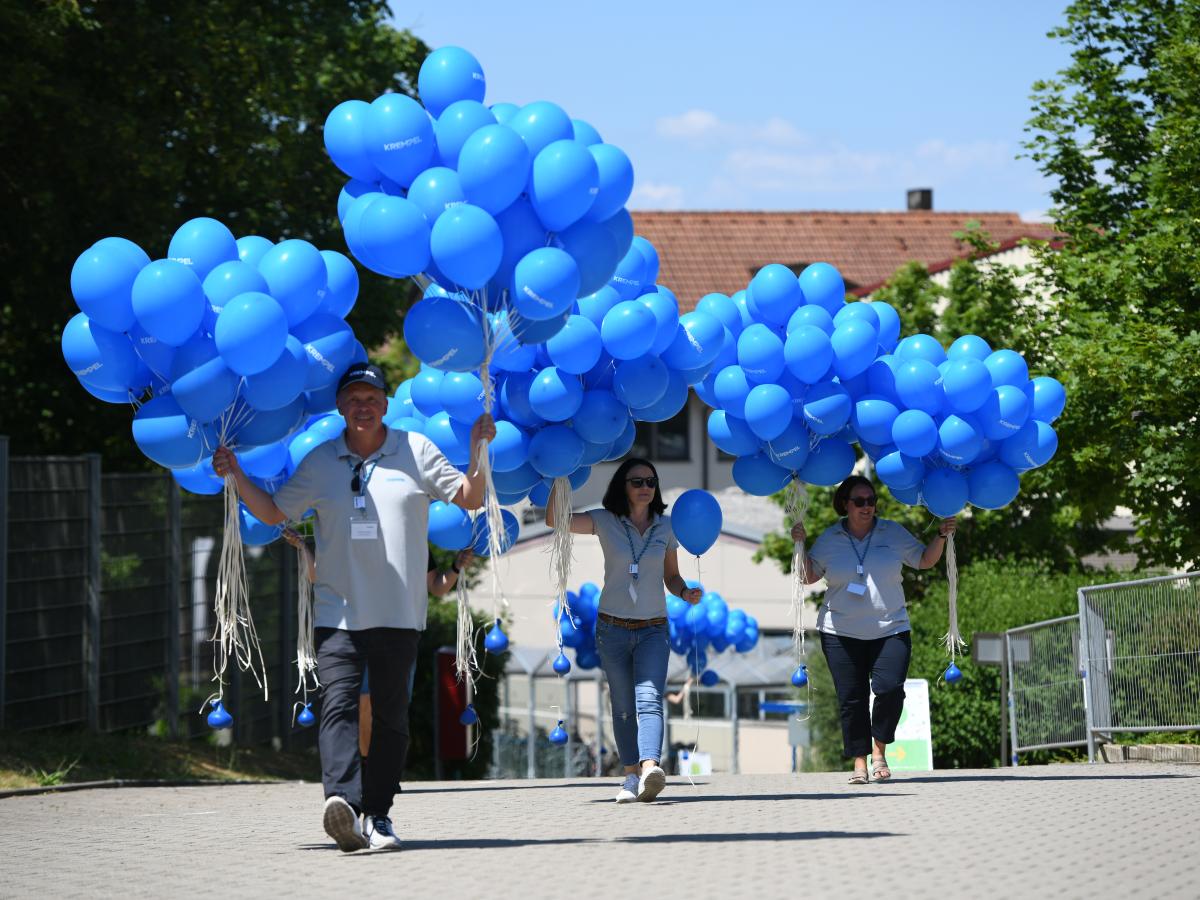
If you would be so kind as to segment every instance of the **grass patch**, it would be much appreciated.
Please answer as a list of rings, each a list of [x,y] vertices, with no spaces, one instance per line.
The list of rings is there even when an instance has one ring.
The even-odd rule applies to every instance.
[[[267,746],[245,747],[219,747],[204,739],[185,742],[160,739],[140,733],[116,734],[97,734],[74,729],[29,733],[0,732],[0,789],[55,786],[60,784],[119,779],[232,781],[239,780],[320,780],[320,765],[315,749],[280,752]]]

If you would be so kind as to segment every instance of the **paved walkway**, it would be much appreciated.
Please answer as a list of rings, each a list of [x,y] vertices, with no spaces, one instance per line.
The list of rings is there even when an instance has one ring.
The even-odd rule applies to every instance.
[[[865,787],[848,786],[842,775],[715,776],[693,786],[673,779],[658,803],[616,806],[616,782],[584,780],[414,784],[399,800],[394,815],[406,848],[399,854],[340,854],[321,830],[321,788],[314,785],[291,785],[95,790],[0,800],[0,897],[369,896],[640,900],[645,897],[722,898],[915,897],[951,900],[979,897],[1200,897],[1200,767],[1128,764],[931,773]]]

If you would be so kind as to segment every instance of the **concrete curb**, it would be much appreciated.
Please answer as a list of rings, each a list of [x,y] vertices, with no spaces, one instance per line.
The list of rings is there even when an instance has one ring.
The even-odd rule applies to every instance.
[[[1159,744],[1129,745],[1103,744],[1102,749],[1103,758],[1106,763],[1133,762],[1173,763],[1193,763],[1200,764],[1200,745],[1186,744]]]
[[[113,779],[101,781],[70,783],[59,785],[0,790],[0,799],[21,796],[31,796],[43,794],[97,789],[159,787],[204,787],[262,785],[303,784],[303,781],[259,780],[232,780],[228,781],[208,780],[163,780]]]

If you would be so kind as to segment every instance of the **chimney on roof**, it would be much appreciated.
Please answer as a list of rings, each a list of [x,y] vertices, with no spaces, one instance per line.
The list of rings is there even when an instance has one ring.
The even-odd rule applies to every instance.
[[[920,188],[907,190],[907,207],[908,211],[931,211],[933,208],[933,190],[930,188]]]

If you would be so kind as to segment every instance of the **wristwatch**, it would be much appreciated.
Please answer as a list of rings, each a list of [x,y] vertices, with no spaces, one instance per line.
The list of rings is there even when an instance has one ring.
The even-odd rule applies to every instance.
[[[456,561],[452,563],[451,568],[455,575],[461,574],[461,571],[457,565]]]

